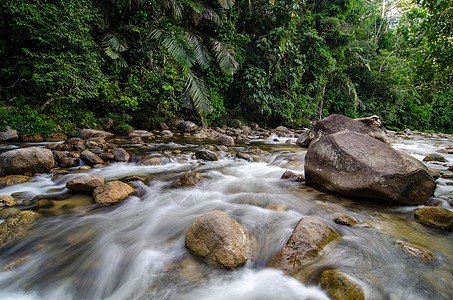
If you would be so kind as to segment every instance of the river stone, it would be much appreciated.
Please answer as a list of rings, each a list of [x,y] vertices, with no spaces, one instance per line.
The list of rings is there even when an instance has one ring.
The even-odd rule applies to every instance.
[[[119,162],[128,162],[130,158],[130,154],[126,151],[124,149],[120,148],[116,147],[118,148],[114,148],[113,147],[112,152],[115,157],[115,160]]]
[[[23,210],[18,212],[12,216],[7,219],[7,220],[0,224],[0,249],[2,249],[14,241],[20,239],[24,237],[26,233],[26,229],[39,215],[32,211],[27,210]]]
[[[217,142],[221,145],[228,146],[226,147],[231,147],[235,145],[234,139],[232,137],[225,135],[221,135],[217,138]]]
[[[73,191],[92,191],[98,187],[104,184],[104,178],[100,176],[82,176],[69,181],[66,185],[67,188]]]
[[[296,144],[303,147],[308,147],[312,141],[315,141],[325,136],[339,132],[343,131],[356,132],[368,135],[371,137],[381,141],[387,144],[387,140],[385,132],[381,128],[363,123],[342,115],[334,114],[317,122],[310,130],[305,132],[297,139]]]
[[[52,151],[48,149],[44,148],[34,147],[24,148],[16,149],[5,152],[0,155],[0,176],[20,174],[29,173],[37,173],[48,172],[51,168],[55,166],[55,160]]]
[[[293,233],[283,248],[270,262],[270,266],[278,268],[284,271],[288,275],[294,276],[307,266],[315,262],[325,246],[336,239],[340,239],[340,236],[334,231],[323,221],[315,217],[310,216],[300,220],[296,226]]]
[[[437,162],[447,162],[447,159],[441,155],[437,153],[432,153],[424,157],[423,161],[428,162],[432,161]]]
[[[127,135],[130,137],[149,137],[153,135],[151,132],[144,130],[134,130]]]
[[[236,155],[236,157],[247,161],[251,161],[253,160],[251,156],[252,155],[250,155],[246,153],[241,152],[237,152]]]
[[[228,268],[235,268],[244,265],[247,260],[251,258],[251,252],[253,251],[254,243],[253,239],[243,226],[233,219],[226,213],[218,210],[214,210],[203,215],[194,221],[188,230],[186,237],[186,245],[192,254],[202,258],[206,262],[213,265]]]
[[[195,155],[197,159],[201,159],[211,161],[216,161],[219,159],[216,153],[212,151],[208,150],[200,150],[195,152]]]
[[[154,166],[163,165],[163,160],[159,157],[146,157],[140,161],[139,164],[142,165],[149,165]]]
[[[123,200],[129,196],[135,194],[135,189],[129,185],[120,181],[110,181],[96,188],[93,192],[93,196],[96,203],[101,204],[115,204]]]
[[[330,297],[334,300],[365,300],[365,296],[363,291],[361,287],[344,274],[335,270],[324,270],[321,276],[320,282],[323,289],[327,290]]]
[[[45,139],[42,135],[38,133],[33,133],[35,134],[21,134],[20,137],[23,142],[41,142],[45,141]]]
[[[343,215],[336,218],[335,218],[334,222],[337,224],[349,226],[353,226],[357,225],[357,221],[355,221],[352,217],[345,215]]]
[[[99,157],[105,161],[111,161],[115,160],[115,155],[113,153],[109,152],[105,152],[100,154],[99,153]]]
[[[12,129],[10,126],[6,126],[6,131],[0,132],[0,141],[16,140],[19,138],[17,130]]]
[[[17,199],[9,195],[4,195],[0,196],[0,207],[9,206],[13,206],[17,204]]]
[[[173,133],[169,130],[162,130],[160,133],[161,136],[165,138],[168,138],[173,137]]]
[[[190,121],[185,121],[178,124],[178,128],[181,132],[185,132],[192,133],[198,130],[198,126],[192,122]]]
[[[201,174],[197,172],[190,172],[183,175],[179,178],[172,182],[171,186],[174,187],[188,187],[196,185],[201,179]]]
[[[291,171],[286,171],[282,174],[281,179],[284,179],[297,182],[303,182],[305,179],[303,175],[299,175]]]
[[[24,183],[30,180],[31,178],[30,176],[20,175],[7,175],[9,176],[0,177],[0,189],[5,187],[8,186]]]
[[[433,193],[436,187],[436,183],[423,163],[408,155],[395,150],[388,145],[366,135],[354,132],[339,132],[321,138],[310,145],[305,158],[305,177],[307,185],[324,190],[335,192],[349,196],[371,199],[405,205],[417,205],[424,204]]]
[[[425,206],[425,207],[414,210],[415,215],[414,216],[416,220],[423,224],[442,229],[453,229],[453,212],[448,209],[443,207],[439,207]]]
[[[433,258],[433,254],[425,249],[421,248],[421,247],[404,242],[399,242],[398,244],[400,248],[406,252],[407,253],[415,257],[420,258],[426,262],[431,261]]]
[[[94,137],[109,137],[115,135],[111,133],[106,131],[91,129],[82,129],[80,133],[80,138],[82,139],[86,139]]]
[[[84,150],[86,151],[81,152],[81,159],[87,164],[91,166],[98,164],[103,164],[104,162],[99,156],[88,150]]]
[[[68,157],[63,157],[65,158],[60,159],[59,166],[63,168],[67,168],[79,166],[80,162],[78,158]]]
[[[64,141],[68,139],[68,136],[65,134],[61,132],[56,132],[58,133],[54,133],[48,137],[47,137],[46,141],[51,142]]]

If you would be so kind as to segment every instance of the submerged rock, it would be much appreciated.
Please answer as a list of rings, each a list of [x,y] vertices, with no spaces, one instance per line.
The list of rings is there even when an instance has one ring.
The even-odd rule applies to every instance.
[[[433,254],[425,249],[421,248],[421,247],[404,242],[399,242],[398,244],[400,248],[406,252],[407,253],[415,257],[423,259],[425,261],[429,261],[433,259]]]
[[[415,215],[414,216],[416,220],[423,224],[427,225],[441,229],[453,229],[453,212],[447,208],[439,207],[425,206],[425,207],[414,210]]]
[[[270,266],[278,268],[284,271],[288,275],[295,275],[307,266],[315,262],[318,258],[322,250],[326,245],[335,240],[341,237],[334,231],[323,221],[315,217],[305,217],[299,221],[295,228],[293,233],[283,248],[270,262]]]
[[[18,175],[7,175],[9,176],[0,177],[0,189],[5,187],[8,186],[24,183],[30,180],[31,178],[30,176]]]
[[[160,157],[156,157],[150,156],[152,157],[146,157],[139,162],[139,165],[147,165],[154,166],[163,165],[163,161]]]
[[[13,206],[17,204],[17,199],[9,195],[4,195],[0,196],[0,207],[9,206]]]
[[[48,172],[51,168],[55,166],[55,160],[52,151],[48,149],[44,148],[35,147],[26,148],[16,149],[5,152],[0,155],[0,176],[11,175],[18,175],[26,173],[35,173]]]
[[[354,132],[340,132],[323,137],[310,145],[305,158],[305,176],[307,185],[349,196],[371,199],[407,205],[415,205],[424,204],[433,193],[436,187],[436,183],[426,167],[421,162],[410,156],[395,150],[388,145],[366,135]]]
[[[196,185],[201,179],[201,174],[196,172],[190,172],[185,174],[171,183],[171,186],[174,187],[188,187]]]
[[[82,176],[69,181],[66,185],[67,188],[73,191],[92,191],[98,187],[104,184],[104,178],[100,176]]]
[[[154,135],[150,132],[145,130],[134,130],[128,134],[128,136],[133,137],[150,137]]]
[[[297,182],[303,182],[305,179],[303,175],[299,175],[291,171],[286,171],[282,174],[281,179],[284,179]]]
[[[341,225],[352,226],[354,226],[358,224],[352,217],[345,215],[343,215],[336,218],[335,218],[334,222]]]
[[[96,188],[93,192],[93,196],[96,203],[101,204],[115,204],[123,200],[129,196],[135,194],[135,189],[129,185],[120,181],[110,181]]]
[[[16,240],[23,238],[25,236],[27,227],[40,215],[32,211],[24,210],[25,211],[20,211],[15,214],[7,219],[7,220],[0,224],[0,249],[2,249],[8,245]]]
[[[352,281],[349,277],[342,273],[335,270],[324,270],[321,276],[320,282],[323,289],[327,290],[330,297],[334,300],[364,300],[365,296],[364,292],[360,286],[356,283]]]
[[[312,141],[315,141],[325,136],[339,132],[343,131],[354,132],[365,134],[371,137],[381,141],[387,144],[387,140],[385,132],[381,128],[358,121],[342,115],[334,114],[317,122],[310,130],[305,132],[300,136],[296,142],[299,146],[308,147]]]
[[[246,261],[251,258],[254,246],[254,240],[244,227],[224,212],[215,210],[203,215],[193,222],[188,231],[186,237],[186,247],[195,255],[202,258],[207,263],[227,268],[235,268],[245,264]]]

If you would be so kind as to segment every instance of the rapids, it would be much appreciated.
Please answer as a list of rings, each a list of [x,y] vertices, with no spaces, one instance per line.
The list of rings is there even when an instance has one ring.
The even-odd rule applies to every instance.
[[[39,209],[46,217],[39,219],[28,236],[12,246],[0,251],[0,299],[329,299],[326,293],[317,285],[316,280],[322,270],[333,268],[350,276],[363,287],[368,299],[453,299],[453,234],[425,226],[414,220],[412,210],[417,207],[377,205],[370,202],[347,199],[317,191],[304,185],[279,179],[287,169],[303,175],[303,161],[306,149],[285,142],[287,138],[276,141],[272,137],[266,140],[252,139],[238,144],[226,152],[218,151],[222,158],[214,163],[193,159],[193,152],[204,146],[189,138],[138,145],[131,143],[122,146],[133,155],[130,163],[117,163],[103,168],[58,174],[44,174],[36,176],[29,182],[0,189],[0,195],[13,195],[23,201],[39,198],[54,200],[55,207]],[[191,223],[202,214],[216,209],[224,211],[244,226],[259,241],[258,257],[237,270],[223,270],[197,262],[185,247],[185,234]],[[304,216],[315,216],[321,218],[342,237],[340,242],[324,250],[320,260],[307,268],[303,275],[304,283],[266,266],[272,256],[278,252],[288,239],[298,221]],[[66,181],[86,174],[103,176],[106,180],[116,180],[129,175],[137,175],[146,179],[136,184],[137,194],[116,205],[105,207],[94,205],[90,195],[72,193],[65,188]],[[448,139],[415,137],[410,139],[393,137],[392,146],[421,160],[427,154],[453,144]],[[202,179],[195,187],[171,189],[168,184],[189,170],[201,173]],[[440,178],[435,196],[438,204],[451,209],[448,199],[453,196],[452,181]],[[410,255],[398,246],[399,241],[414,244],[429,250],[435,258],[428,262]],[[160,166],[140,166],[136,162],[149,153],[161,157],[166,164]],[[346,214],[359,221],[358,226],[350,227],[333,223],[334,218]],[[233,156],[236,151],[253,154],[253,163]],[[449,161],[447,165],[453,165],[453,155],[443,154]],[[446,165],[429,164],[440,170],[446,170]],[[0,152],[16,146],[6,145]]]

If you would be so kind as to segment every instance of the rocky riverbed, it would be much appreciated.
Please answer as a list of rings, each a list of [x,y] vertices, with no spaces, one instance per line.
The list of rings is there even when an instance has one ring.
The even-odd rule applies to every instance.
[[[283,127],[267,130],[255,127],[204,129],[181,123],[158,131],[135,131],[126,136],[119,136],[100,131],[86,130],[77,138],[60,137],[61,141],[19,142],[9,141],[0,147],[2,160],[0,184],[0,217],[5,220],[0,227],[0,298],[5,299],[79,299],[193,299],[228,299],[232,297],[243,299],[451,299],[453,295],[453,243],[449,214],[452,210],[453,180],[451,175],[453,160],[452,137],[447,135],[427,135],[408,131],[403,133],[387,132],[387,138],[392,147],[414,157],[437,172],[436,191],[424,205],[403,206],[359,198],[348,198],[315,189],[304,183],[304,166],[307,149],[295,144],[305,130],[295,131]],[[16,163],[10,151],[37,146],[23,165]]]

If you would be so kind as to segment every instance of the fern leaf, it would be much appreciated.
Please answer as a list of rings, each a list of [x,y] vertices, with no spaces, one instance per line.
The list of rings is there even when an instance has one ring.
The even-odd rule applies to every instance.
[[[197,59],[196,55],[192,46],[187,39],[185,34],[181,32],[171,31],[164,31],[160,29],[156,29],[151,34],[151,38],[159,41],[164,48],[166,48],[169,53],[177,62],[179,64],[184,67],[189,67],[193,66]]]

